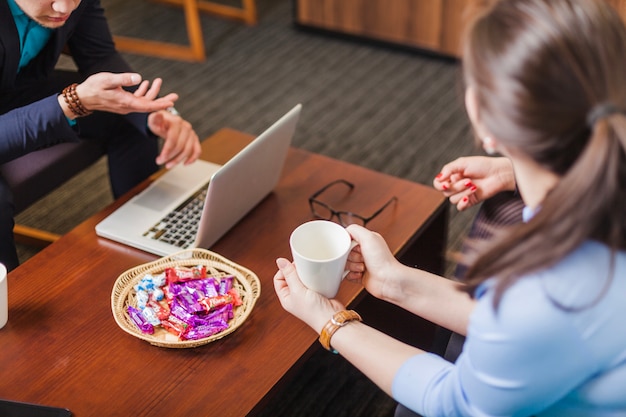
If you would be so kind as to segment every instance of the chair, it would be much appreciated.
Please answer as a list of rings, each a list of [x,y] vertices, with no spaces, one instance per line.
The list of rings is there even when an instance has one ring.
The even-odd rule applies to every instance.
[[[199,11],[244,22],[249,25],[257,24],[256,0],[242,0],[242,8],[224,5],[205,0],[157,0],[166,3],[183,7],[189,42],[188,46],[121,36],[114,36],[116,46],[119,51],[133,53],[152,55],[157,57],[199,62],[206,59],[206,55],[201,26]]]
[[[94,163],[105,154],[101,141],[95,140],[84,140],[77,143],[63,143],[30,153],[0,166],[0,172],[13,192],[14,198],[15,216],[80,172]],[[14,235],[17,242],[40,246],[45,246],[57,240],[60,236],[50,232],[16,224],[14,228]]]

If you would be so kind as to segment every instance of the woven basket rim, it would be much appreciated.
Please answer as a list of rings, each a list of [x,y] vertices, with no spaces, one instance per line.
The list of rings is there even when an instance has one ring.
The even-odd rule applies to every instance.
[[[111,307],[114,318],[119,327],[126,332],[155,346],[173,348],[189,348],[201,346],[222,338],[238,329],[248,317],[260,295],[261,287],[260,281],[256,274],[250,270],[212,251],[197,248],[178,252],[151,262],[139,265],[128,270],[119,275],[114,284],[111,295]],[[144,334],[132,322],[127,312],[127,306],[132,303],[128,297],[132,298],[133,286],[144,276],[149,273],[158,273],[169,267],[180,266],[195,266],[203,265],[218,271],[224,274],[233,275],[239,288],[243,304],[234,309],[235,317],[229,321],[229,328],[223,331],[205,338],[194,340],[165,340],[157,335]]]

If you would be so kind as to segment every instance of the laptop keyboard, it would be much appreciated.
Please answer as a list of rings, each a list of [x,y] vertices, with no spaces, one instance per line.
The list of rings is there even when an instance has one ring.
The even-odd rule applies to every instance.
[[[207,192],[208,187],[204,186],[197,192],[158,222],[142,235],[152,239],[164,242],[184,249],[190,246],[195,240]]]

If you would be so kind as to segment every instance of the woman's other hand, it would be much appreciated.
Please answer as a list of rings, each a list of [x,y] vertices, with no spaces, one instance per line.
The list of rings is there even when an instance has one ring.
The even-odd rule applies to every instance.
[[[434,188],[441,191],[457,209],[461,211],[473,206],[503,191],[514,191],[516,184],[512,166],[509,158],[501,157],[472,156],[459,158],[445,165],[433,181]]]

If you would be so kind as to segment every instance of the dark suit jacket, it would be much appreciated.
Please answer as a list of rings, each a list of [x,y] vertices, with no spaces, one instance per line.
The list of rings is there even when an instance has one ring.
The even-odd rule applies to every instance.
[[[18,33],[6,0],[0,0],[0,164],[34,150],[62,141],[78,141],[78,132],[70,127],[57,102],[57,97],[60,91],[48,92],[46,97],[41,96],[42,86],[46,86],[46,80],[53,76],[55,66],[63,50],[67,46],[83,78],[102,71],[119,73],[131,71],[130,67],[116,50],[104,13],[99,0],[83,0],[64,25],[54,31],[49,41],[40,53],[18,75],[17,70],[20,57]],[[146,114],[132,114],[125,117],[143,133],[147,135]]]

